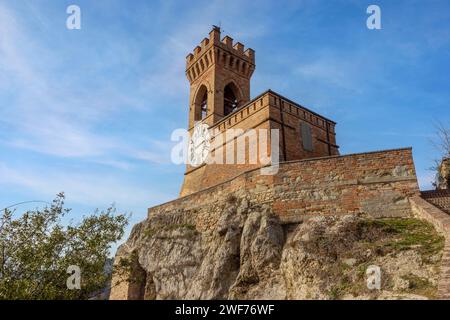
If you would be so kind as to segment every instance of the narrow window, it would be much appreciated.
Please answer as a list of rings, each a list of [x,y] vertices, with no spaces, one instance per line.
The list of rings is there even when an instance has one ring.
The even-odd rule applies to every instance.
[[[201,85],[201,86],[198,91],[194,101],[194,106],[195,110],[194,115],[194,121],[200,121],[204,119],[207,116],[208,112],[208,93],[207,89],[205,85]]]
[[[301,140],[302,138],[303,149],[307,151],[313,151],[313,146],[311,129],[310,125],[306,123],[301,123]]]
[[[201,119],[204,120],[202,119],[206,118],[207,114],[207,93],[206,91],[202,99],[201,106]]]
[[[225,116],[232,113],[233,112],[237,109],[237,105],[238,105],[237,99],[231,84],[230,84],[225,87],[224,92],[224,114]]]

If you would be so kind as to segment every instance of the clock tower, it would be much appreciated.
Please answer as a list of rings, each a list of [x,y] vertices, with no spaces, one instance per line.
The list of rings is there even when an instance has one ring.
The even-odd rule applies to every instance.
[[[232,179],[246,172],[279,162],[335,155],[339,154],[335,136],[335,122],[326,118],[275,92],[270,89],[250,99],[250,80],[255,68],[255,51],[249,48],[244,50],[244,45],[239,42],[233,43],[232,37],[226,36],[221,39],[220,28],[214,26],[209,35],[186,58],[186,75],[190,85],[188,130],[191,137],[188,150],[188,161],[180,196],[185,196]]]
[[[226,116],[230,114],[246,103],[250,100],[250,79],[255,68],[255,58],[254,51],[250,48],[244,51],[244,46],[238,42],[234,44],[232,37],[226,36],[221,40],[221,33],[219,27],[213,26],[208,38],[204,38],[199,46],[194,49],[194,52],[189,54],[186,59],[186,75],[190,84],[189,111],[189,121],[188,126],[190,133],[197,121],[201,121],[209,126],[212,126]]]

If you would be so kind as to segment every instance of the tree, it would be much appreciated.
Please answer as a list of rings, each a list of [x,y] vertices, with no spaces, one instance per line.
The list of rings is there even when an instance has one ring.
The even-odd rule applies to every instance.
[[[441,123],[436,124],[437,136],[437,141],[435,145],[440,151],[442,155],[442,158],[446,158],[450,157],[450,128]]]
[[[59,193],[51,205],[41,210],[27,211],[21,216],[15,219],[14,212],[6,209],[1,213],[0,224],[0,299],[90,299],[94,293],[104,290],[111,276],[104,270],[109,257],[111,245],[123,237],[125,227],[128,223],[129,216],[116,213],[114,205],[106,210],[83,218],[81,222],[75,225],[71,222],[67,224],[62,224],[61,219],[71,211],[64,207],[65,194]],[[71,275],[67,273],[69,266],[78,266],[81,272],[80,278],[81,284],[80,289],[68,289],[67,280]]]

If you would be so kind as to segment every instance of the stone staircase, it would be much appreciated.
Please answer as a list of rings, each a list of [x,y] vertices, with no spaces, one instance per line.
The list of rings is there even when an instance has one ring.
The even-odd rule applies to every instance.
[[[413,213],[417,216],[426,220],[433,224],[437,230],[443,234],[445,238],[445,243],[442,256],[440,270],[440,278],[438,282],[438,295],[440,299],[450,300],[450,190],[433,190],[429,191],[422,191],[420,195],[410,198],[410,202],[412,206]]]

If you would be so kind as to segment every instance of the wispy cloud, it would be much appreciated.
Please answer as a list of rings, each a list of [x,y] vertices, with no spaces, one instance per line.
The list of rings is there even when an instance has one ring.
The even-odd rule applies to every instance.
[[[327,54],[319,57],[309,63],[303,63],[297,66],[294,70],[295,73],[310,81],[316,81],[339,88],[348,90],[360,93],[362,89],[361,87],[362,73],[367,74],[363,67],[364,63],[361,61],[350,60],[345,57],[340,57],[335,55]]]
[[[128,121],[137,121],[127,114],[145,114],[156,101],[149,99],[148,94],[138,96],[140,77],[134,77],[135,85],[121,82],[115,75],[104,76],[116,56],[104,62],[102,57],[93,57],[81,67],[94,69],[86,72],[72,68],[70,60],[62,54],[55,52],[46,44],[35,40],[34,35],[19,14],[5,3],[0,3],[0,121],[0,186],[3,190],[15,187],[50,200],[57,192],[65,191],[71,201],[85,205],[104,206],[114,201],[124,207],[143,208],[169,199],[172,193],[162,193],[163,187],[153,191],[149,181],[138,180],[134,175],[124,176],[120,171],[128,171],[137,167],[147,175],[158,165],[170,163],[170,136],[155,130],[153,136],[147,138],[137,137]],[[6,155],[12,150],[19,150],[23,155],[29,152],[41,155],[41,163],[27,163],[23,158],[20,165],[6,159]],[[41,26],[47,30],[46,36],[51,37],[53,30],[47,28],[48,23],[42,15],[33,15]],[[114,54],[132,55],[131,50],[115,47]],[[127,63],[136,64],[133,56]],[[33,12],[39,10],[32,6]],[[120,44],[125,48],[128,44]]]
[[[35,44],[27,33],[18,22],[15,13],[3,4],[0,4],[0,53],[2,57],[0,64],[1,73],[9,75],[9,83],[15,83],[15,87],[11,88],[5,82],[1,83],[4,93],[14,89],[15,99],[18,103],[3,106],[0,111],[1,118],[0,122],[10,130],[7,136],[3,134],[3,143],[13,147],[26,149],[45,154],[61,157],[93,158],[97,162],[116,165],[109,157],[115,154],[128,156],[151,151],[141,150],[135,145],[133,152],[128,152],[132,148],[128,141],[126,144],[110,134],[106,135],[96,132],[96,127],[116,114],[124,107],[134,110],[142,105],[141,101],[117,92],[115,87],[104,87],[99,90],[92,90],[88,87],[78,86],[70,76],[70,69],[65,75],[65,80],[43,71],[41,66],[32,57],[32,52],[38,52],[45,55],[53,56],[48,50]],[[57,61],[45,66],[50,70],[60,67]]]
[[[162,194],[155,190],[151,190],[149,186],[138,185],[128,183],[122,179],[118,179],[104,174],[83,173],[44,169],[43,171],[38,172],[29,168],[25,168],[15,169],[4,163],[0,163],[0,185],[4,185],[16,186],[27,189],[42,197],[50,199],[59,192],[64,191],[70,198],[73,202],[89,205],[96,204],[105,206],[113,202],[125,207],[129,206],[132,207],[140,206],[145,207],[152,203],[156,203],[169,199],[168,195]]]

